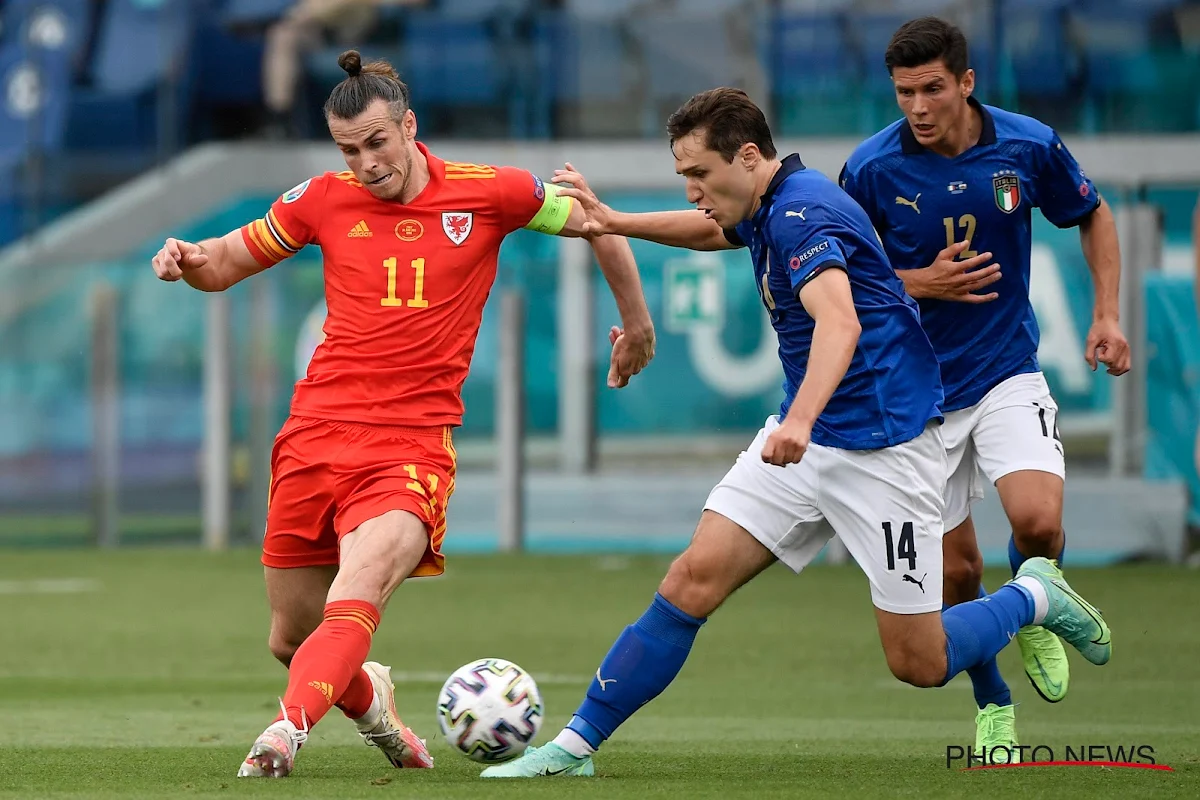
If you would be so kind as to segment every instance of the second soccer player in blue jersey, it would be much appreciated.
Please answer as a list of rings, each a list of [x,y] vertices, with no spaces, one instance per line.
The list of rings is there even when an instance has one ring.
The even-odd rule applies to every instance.
[[[1011,525],[1010,560],[1014,575],[1024,560],[1038,555],[1061,561],[1065,543],[1062,525],[1064,453],[1057,426],[1058,407],[1038,366],[1039,329],[1030,300],[1031,211],[1035,207],[1060,228],[1078,227],[1095,288],[1093,318],[1083,356],[1094,369],[1102,362],[1114,376],[1129,371],[1130,350],[1118,323],[1119,251],[1114,216],[1054,130],[1036,120],[981,104],[973,98],[974,74],[969,67],[967,40],[958,28],[940,19],[928,17],[907,22],[894,34],[884,57],[904,117],[857,147],[842,171],[841,186],[867,211],[898,274],[920,306],[922,325],[937,352],[945,392],[943,436],[949,457],[945,523],[945,599],[949,606],[987,595],[980,583],[982,565],[969,506],[981,497],[984,478],[995,485]],[[987,746],[1016,744],[1012,698],[993,661],[970,670],[978,706],[977,744]],[[1026,672],[1037,691],[1049,702],[1061,701],[1068,689],[1068,663],[1061,641],[1044,627],[1028,627],[1017,634]]]
[[[1070,589],[1049,559],[1033,559],[991,597],[942,609],[942,540],[946,455],[940,432],[942,394],[936,355],[921,327],[915,303],[897,278],[863,209],[821,173],[806,168],[796,153],[780,159],[762,111],[740,90],[722,88],[696,95],[670,118],[668,126],[677,171],[696,210],[622,215],[603,205],[573,169],[555,174],[562,194],[576,198],[588,217],[585,235],[613,232],[701,251],[746,247],[763,304],[776,334],[785,379],[783,402],[710,494],[688,549],[675,560],[646,611],[617,637],[568,726],[550,743],[483,772],[488,779],[594,774],[592,755],[626,719],[668,687],[683,666],[702,624],[732,593],[778,560],[798,573],[813,560],[834,533],[840,538],[867,576],[881,643],[890,669],[897,678],[920,687],[939,686],[961,671],[991,660],[1024,625],[1042,625],[1065,636],[1090,662],[1105,664],[1111,651],[1110,631],[1098,613]]]

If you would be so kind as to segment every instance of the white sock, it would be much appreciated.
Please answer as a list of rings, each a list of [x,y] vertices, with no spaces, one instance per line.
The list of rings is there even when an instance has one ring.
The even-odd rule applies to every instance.
[[[1042,583],[1031,576],[1026,575],[1016,578],[1013,582],[1030,591],[1034,599],[1035,605],[1033,625],[1042,625],[1048,612],[1048,596]]]
[[[380,699],[378,694],[373,694],[371,705],[365,714],[353,721],[361,728],[372,728],[378,723],[382,710]]]
[[[565,727],[555,738],[553,742],[569,753],[578,758],[583,758],[592,755],[596,750],[575,731]]]

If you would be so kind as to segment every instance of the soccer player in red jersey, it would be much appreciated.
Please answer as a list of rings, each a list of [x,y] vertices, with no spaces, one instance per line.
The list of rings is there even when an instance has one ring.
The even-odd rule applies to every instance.
[[[271,611],[270,650],[290,671],[281,714],[255,742],[238,775],[286,777],[309,730],[334,704],[353,720],[367,743],[379,747],[396,767],[432,767],[425,745],[397,716],[390,668],[365,660],[383,608],[405,578],[442,574],[447,503],[454,488],[455,458],[451,432],[463,415],[461,395],[504,236],[523,228],[564,236],[582,236],[585,216],[575,202],[524,169],[444,162],[419,143],[407,87],[383,61],[363,65],[356,50],[338,59],[349,75],[332,92],[323,110],[333,137],[350,171],[309,178],[278,198],[264,217],[216,239],[193,243],[169,239],[152,261],[158,278],[219,292],[289,257],[310,243],[319,246],[324,258],[327,334],[294,392],[290,415],[275,441],[262,561]],[[617,302],[624,328],[613,328],[609,386],[621,387],[653,357],[654,334],[631,249],[621,236],[588,237]]]

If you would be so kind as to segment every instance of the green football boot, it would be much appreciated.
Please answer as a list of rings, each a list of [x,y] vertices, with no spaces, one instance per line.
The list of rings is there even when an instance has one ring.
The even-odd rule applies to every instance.
[[[484,769],[480,776],[484,778],[531,778],[564,775],[589,777],[594,775],[594,765],[590,756],[576,757],[552,742],[542,747],[530,747],[517,759]]]
[[[1107,664],[1111,657],[1111,631],[1098,610],[1080,596],[1070,587],[1054,562],[1041,556],[1024,561],[1015,578],[1029,577],[1039,582],[1045,589],[1048,599],[1048,610],[1041,626],[1073,646],[1090,662],[1097,665]]]
[[[1027,626],[1019,631],[1016,638],[1021,654],[1026,675],[1039,695],[1048,702],[1056,703],[1065,698],[1068,689],[1070,672],[1069,665],[1064,646],[1058,636],[1041,626]]]
[[[979,711],[976,717],[977,733],[975,743],[975,751],[987,754],[987,763],[1008,763],[1020,757],[1017,748],[1018,743],[1015,728],[1015,705],[1000,706],[992,703]]]

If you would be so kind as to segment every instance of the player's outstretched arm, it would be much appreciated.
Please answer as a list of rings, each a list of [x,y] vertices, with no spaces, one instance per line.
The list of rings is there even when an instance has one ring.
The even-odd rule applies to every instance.
[[[240,231],[235,230],[222,237],[204,240],[198,243],[194,243],[168,237],[163,247],[152,259],[152,265],[156,275],[161,281],[173,282],[182,279],[192,287],[207,292],[223,291],[244,279],[264,270],[250,252],[242,238]]]
[[[615,329],[610,337],[612,351],[607,383],[610,388],[622,388],[653,359],[655,348],[655,334],[652,319],[645,298],[635,258],[626,237],[614,235],[590,237],[590,243],[616,303],[623,326]]]
[[[768,437],[762,455],[764,461],[780,466],[799,462],[807,449],[813,426],[844,377],[857,346],[861,327],[854,304],[848,276],[842,268],[825,268],[800,289],[799,300],[815,322],[807,370],[786,417],[778,428]]]
[[[610,388],[621,388],[627,385],[630,378],[646,367],[654,355],[655,337],[652,319],[645,298],[635,258],[625,236],[603,231],[581,201],[576,198],[568,201],[569,211],[559,227],[553,226],[542,230],[552,230],[560,236],[587,238],[616,302],[622,324],[609,332],[612,351],[607,383]],[[551,184],[556,196],[567,196],[565,187]],[[592,194],[593,211],[599,203]]]
[[[581,235],[592,236],[603,234],[615,234],[671,246],[702,251],[733,249],[737,246],[731,243],[720,226],[699,210],[687,210],[635,213],[617,212],[601,202],[588,185],[584,177],[568,162],[565,169],[555,170],[554,180],[560,195],[574,198],[584,214]]]
[[[1114,217],[1108,204],[1101,199],[1095,210],[1080,223],[1081,247],[1093,279],[1094,293],[1093,319],[1085,345],[1085,359],[1094,371],[1103,362],[1111,375],[1122,375],[1130,369],[1131,356],[1128,342],[1119,325],[1119,285],[1121,268],[1118,236]]]

